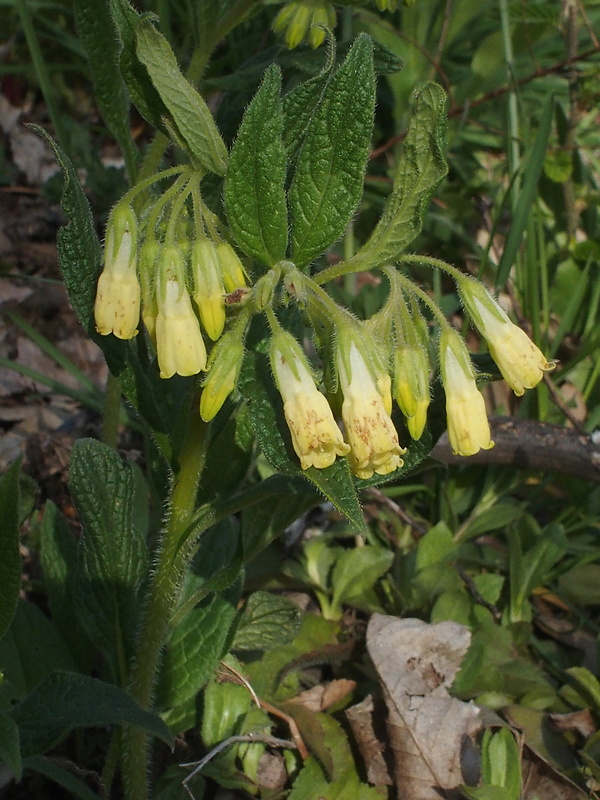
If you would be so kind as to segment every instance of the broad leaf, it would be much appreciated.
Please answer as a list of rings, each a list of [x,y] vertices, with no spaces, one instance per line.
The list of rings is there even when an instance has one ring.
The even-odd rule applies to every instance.
[[[433,192],[448,170],[444,156],[446,119],[445,108],[445,94],[441,87],[434,83],[428,83],[417,92],[415,107],[396,170],[392,191],[387,200],[382,217],[368,241],[349,262],[357,265],[364,264],[366,268],[397,258],[408,246],[419,233]]]
[[[231,151],[224,189],[225,206],[230,226],[241,249],[248,255],[262,263],[271,266],[285,256],[288,234],[286,199],[284,187],[286,172],[286,161],[282,138],[283,120],[280,95],[281,75],[279,68],[273,65],[266,72],[260,87],[244,115],[236,141]]]
[[[35,690],[9,712],[19,729],[22,757],[26,758],[46,752],[58,742],[74,727],[102,726],[125,723],[140,727],[171,745],[172,738],[167,728],[157,715],[142,709],[127,692],[115,686],[84,675],[68,672],[55,672],[38,685]]]
[[[95,0],[75,0],[74,8],[77,32],[85,48],[92,72],[96,102],[109,129],[122,148],[129,169],[135,164],[137,153],[131,137],[129,121],[129,105],[118,61],[120,48],[108,3]]]
[[[19,481],[20,459],[12,464],[0,481],[0,551],[1,555],[0,562],[0,638],[4,635],[10,624],[14,614],[19,594],[21,582],[21,561],[19,549]]]
[[[103,652],[115,670],[122,659],[131,657],[139,617],[138,591],[147,571],[148,555],[144,539],[133,523],[134,481],[131,468],[121,460],[114,450],[94,440],[79,440],[73,448],[70,471],[70,487],[82,526],[83,532],[79,547],[79,571],[74,592],[79,620],[92,640]]]
[[[203,168],[221,175],[225,172],[227,160],[227,151],[206,102],[180,71],[176,58],[168,42],[149,20],[142,20],[137,29],[137,55],[146,68],[157,91],[169,112],[177,131],[193,156]]]
[[[243,612],[231,646],[232,651],[262,651],[287,644],[295,637],[299,630],[300,618],[300,613],[298,608],[295,604],[283,597],[265,592],[257,591],[250,595]]]
[[[65,767],[59,765],[55,760],[41,756],[34,756],[26,760],[25,767],[30,770],[33,770],[40,773],[58,785],[64,788],[68,792],[70,797],[77,798],[80,800],[100,800],[100,797],[87,786],[82,779],[73,774],[73,772]]]
[[[0,763],[4,763],[12,772],[16,780],[19,781],[22,774],[22,762],[20,752],[18,728],[14,721],[8,714],[0,713]]]
[[[367,546],[345,550],[337,560],[332,573],[333,594],[332,605],[338,608],[345,604],[352,604],[353,598],[357,598],[372,588],[381,577],[389,570],[394,559],[393,551],[378,547]]]
[[[373,48],[370,38],[363,33],[356,40],[343,63],[326,87],[319,106],[310,124],[298,156],[289,196],[292,236],[291,259],[299,266],[304,266],[341,236],[361,197],[372,131],[375,97],[375,75],[373,65]]]

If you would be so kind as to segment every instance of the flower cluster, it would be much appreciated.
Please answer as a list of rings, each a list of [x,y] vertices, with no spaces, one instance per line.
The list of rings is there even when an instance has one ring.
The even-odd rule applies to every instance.
[[[318,48],[324,41],[327,29],[332,30],[335,26],[336,19],[334,6],[327,0],[288,0],[275,18],[272,28],[277,32],[285,32],[285,40],[288,48],[292,49],[298,46],[302,41],[307,40],[311,47]]]
[[[335,302],[316,280],[299,271],[291,262],[283,261],[266,270],[250,287],[241,261],[219,227],[218,219],[203,205],[194,173],[182,170],[170,188],[136,214],[128,196],[112,211],[107,227],[104,268],[98,280],[95,310],[97,332],[128,340],[137,334],[141,318],[155,347],[160,378],[206,374],[200,399],[200,415],[207,422],[214,418],[237,385],[245,353],[245,339],[252,316],[265,314],[270,330],[269,359],[292,444],[302,469],[330,467],[338,457],[346,457],[354,474],[361,479],[390,474],[403,466],[404,452],[392,416],[393,398],[403,416],[409,436],[417,441],[425,431],[430,399],[432,341],[423,307],[439,328],[438,361],[445,394],[448,435],[453,452],[466,457],[493,446],[483,397],[477,386],[477,376],[464,342],[429,296],[394,266],[382,267],[390,288],[385,304],[370,320],[360,321]],[[536,385],[553,366],[478,281],[441,262],[435,262],[455,279],[462,303],[484,339],[505,380],[518,396]],[[302,346],[280,323],[276,309],[295,305],[311,323],[323,363],[322,381],[311,365]]]

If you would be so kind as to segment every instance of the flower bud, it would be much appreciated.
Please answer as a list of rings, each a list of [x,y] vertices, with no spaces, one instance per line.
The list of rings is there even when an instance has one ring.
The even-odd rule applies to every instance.
[[[428,349],[428,336],[424,321],[417,307],[413,305],[412,317],[403,297],[399,295],[397,308],[396,333],[398,342],[394,355],[394,396],[399,407],[407,420],[407,426],[412,439],[417,440],[421,437],[426,423],[428,407],[430,403],[429,378],[430,367]]]
[[[227,398],[235,389],[244,358],[244,345],[242,339],[233,331],[227,331],[219,340],[212,350],[207,368],[208,372],[200,399],[200,414],[202,419],[207,422],[213,419],[221,408]]]
[[[156,268],[160,247],[159,243],[155,238],[150,238],[145,241],[140,249],[139,266],[141,289],[142,311],[142,319],[151,339],[155,344],[155,326],[158,309],[156,297]]]
[[[98,280],[94,311],[96,330],[102,335],[114,334],[119,339],[129,339],[136,336],[140,313],[140,287],[136,272],[136,254],[137,222],[132,209],[128,206],[116,206],[108,221],[104,257],[104,268]]]
[[[216,341],[222,333],[225,323],[225,302],[224,297],[225,291],[221,275],[215,244],[207,238],[200,238],[193,243],[191,256],[194,285],[194,300],[199,311],[201,320],[205,330],[212,340]]]
[[[500,306],[492,297],[482,284],[472,278],[464,276],[457,280],[461,298],[475,325],[487,342],[490,353],[505,380],[517,396],[523,395],[525,389],[534,388],[542,378],[544,372],[552,370],[556,364],[552,362],[548,362],[542,353],[522,329],[515,325]]]
[[[285,4],[278,14],[273,23],[273,27],[274,31],[279,32],[285,31],[285,40],[289,49],[293,49],[301,43],[309,29],[311,17],[310,0],[292,0]]]
[[[483,397],[477,388],[475,374],[468,351],[460,335],[452,328],[445,326],[440,337],[440,363],[443,383],[446,395],[446,409],[449,441],[454,453],[463,456],[475,455],[481,449],[490,449],[493,445]]]
[[[238,289],[246,286],[246,274],[243,266],[233,247],[227,242],[221,241],[216,244],[216,250],[222,278],[226,292],[231,293]]]

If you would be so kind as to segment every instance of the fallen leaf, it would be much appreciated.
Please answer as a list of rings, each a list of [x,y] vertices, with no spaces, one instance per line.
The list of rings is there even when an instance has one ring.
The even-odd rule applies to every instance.
[[[523,800],[581,800],[589,795],[566,778],[558,773],[545,763],[526,750],[525,756],[522,763],[523,785]]]
[[[394,778],[398,795],[405,800],[440,800],[440,790],[453,789],[464,782],[461,766],[462,751],[481,726],[478,707],[471,703],[466,703],[450,696],[448,689],[452,683],[470,643],[470,632],[465,626],[449,621],[431,625],[417,619],[399,619],[395,617],[375,614],[370,621],[367,632],[367,647],[381,681],[388,710],[388,731],[394,759]]]
[[[590,710],[586,708],[567,713],[550,713],[548,717],[552,724],[557,730],[564,731],[573,731],[577,733],[585,739],[589,738],[598,729]]]
[[[368,695],[363,701],[347,709],[345,713],[357,745],[365,764],[368,782],[376,786],[385,786],[393,784],[384,755],[385,746],[376,733],[374,721],[374,704],[372,695]]]

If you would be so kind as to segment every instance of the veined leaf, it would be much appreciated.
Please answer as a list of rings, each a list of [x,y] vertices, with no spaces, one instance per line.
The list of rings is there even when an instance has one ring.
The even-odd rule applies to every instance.
[[[448,170],[444,155],[446,115],[445,110],[445,95],[443,89],[435,83],[428,83],[416,93],[416,104],[395,174],[392,191],[387,200],[382,217],[368,241],[348,263],[363,264],[367,267],[397,258],[419,233],[433,192]]]
[[[298,607],[286,598],[266,592],[257,591],[250,595],[245,607],[231,647],[232,651],[262,651],[288,644],[298,633],[300,622],[300,613]]]
[[[224,189],[225,205],[229,222],[238,244],[245,253],[270,267],[285,256],[288,234],[287,212],[284,186],[286,171],[286,161],[282,138],[283,128],[283,119],[280,96],[281,74],[277,66],[273,65],[267,69],[260,87],[245,113],[237,139],[231,151]]]
[[[194,158],[206,169],[221,175],[225,173],[227,161],[227,151],[208,106],[202,97],[183,75],[180,70],[173,52],[165,37],[147,20],[143,20],[137,29],[137,55],[146,68],[159,95],[169,112],[177,131],[184,141]]]
[[[10,624],[15,612],[21,584],[21,562],[19,548],[19,480],[20,458],[10,466],[0,482],[0,638],[4,635]]]
[[[80,622],[92,640],[103,652],[116,671],[131,654],[138,620],[138,591],[147,571],[148,555],[143,537],[133,524],[134,482],[131,468],[121,460],[114,450],[94,440],[79,440],[73,448],[70,471],[70,487],[83,529],[83,534],[79,547],[79,571],[74,591]]]
[[[326,87],[317,110],[311,121],[299,154],[289,194],[292,237],[291,259],[299,266],[304,266],[341,236],[361,197],[372,131],[375,97],[375,79],[372,42],[367,35],[361,34],[354,43],[343,63]]]
[[[44,753],[58,742],[74,727],[104,726],[124,722],[141,727],[170,744],[173,739],[166,726],[157,715],[142,709],[127,692],[111,684],[86,676],[70,672],[55,672],[38,685],[24,700],[10,710],[10,715],[19,728],[22,758],[27,758]]]

